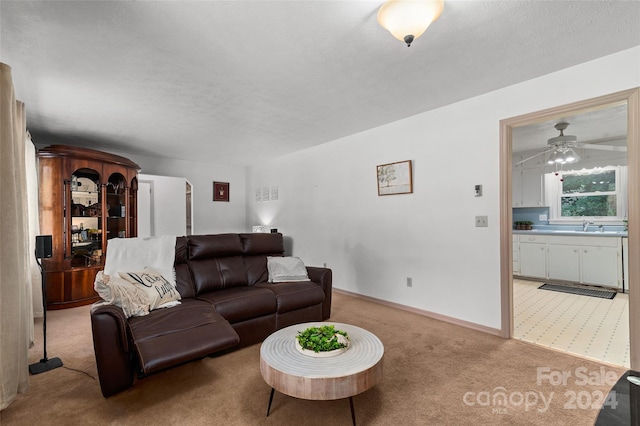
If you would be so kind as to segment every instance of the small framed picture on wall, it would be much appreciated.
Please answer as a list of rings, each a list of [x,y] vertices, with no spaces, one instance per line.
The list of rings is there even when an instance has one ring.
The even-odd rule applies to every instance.
[[[380,196],[386,195],[405,194],[413,192],[412,179],[412,165],[411,160],[396,162],[377,166],[378,194]]]
[[[229,182],[217,182],[213,181],[213,201],[220,201],[229,202]]]

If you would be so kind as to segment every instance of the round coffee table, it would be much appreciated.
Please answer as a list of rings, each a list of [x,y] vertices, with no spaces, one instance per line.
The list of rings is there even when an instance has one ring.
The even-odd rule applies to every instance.
[[[369,389],[381,381],[384,349],[382,342],[373,334],[366,330],[352,325],[330,322],[315,322],[294,325],[278,330],[265,339],[260,350],[260,370],[265,382],[272,387],[267,413],[268,416],[275,391],[297,398],[312,400],[331,400],[349,398],[353,423],[355,426],[355,416],[352,397]],[[312,357],[299,352],[295,346],[296,335],[309,327],[319,327],[323,325],[334,325],[336,329],[347,332],[351,340],[348,350],[336,356],[323,358]]]

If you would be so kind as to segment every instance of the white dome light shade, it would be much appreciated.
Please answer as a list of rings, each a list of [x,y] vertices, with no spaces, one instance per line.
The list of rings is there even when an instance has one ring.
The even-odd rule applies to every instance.
[[[381,26],[389,31],[394,37],[410,46],[411,42],[419,37],[424,33],[431,23],[438,19],[442,12],[444,7],[444,0],[388,0],[380,8],[378,14],[378,21]]]

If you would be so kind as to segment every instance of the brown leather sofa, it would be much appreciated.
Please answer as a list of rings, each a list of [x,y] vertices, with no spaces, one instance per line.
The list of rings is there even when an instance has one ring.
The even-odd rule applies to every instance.
[[[172,308],[154,310],[147,316],[126,318],[122,310],[114,305],[97,306],[92,309],[91,318],[95,354],[101,391],[106,398],[133,386],[134,379],[210,355],[254,344],[261,341],[276,330],[290,325],[311,321],[322,321],[329,318],[331,307],[332,275],[329,268],[306,267],[311,281],[276,283],[269,283],[266,256],[284,256],[283,234],[257,234],[226,234],[177,237],[175,263],[177,289],[182,297],[181,304]]]

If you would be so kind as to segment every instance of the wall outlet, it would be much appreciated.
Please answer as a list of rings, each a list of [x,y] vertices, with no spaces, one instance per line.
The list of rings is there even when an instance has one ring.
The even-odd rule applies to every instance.
[[[478,227],[488,227],[488,216],[476,216],[475,219],[475,226]]]
[[[327,268],[327,263],[325,263],[327,262],[323,263],[323,268]]]
[[[539,214],[539,221],[547,221],[548,219],[547,214]]]
[[[406,286],[408,287],[412,287],[412,279],[411,277],[407,277],[406,280]]]

